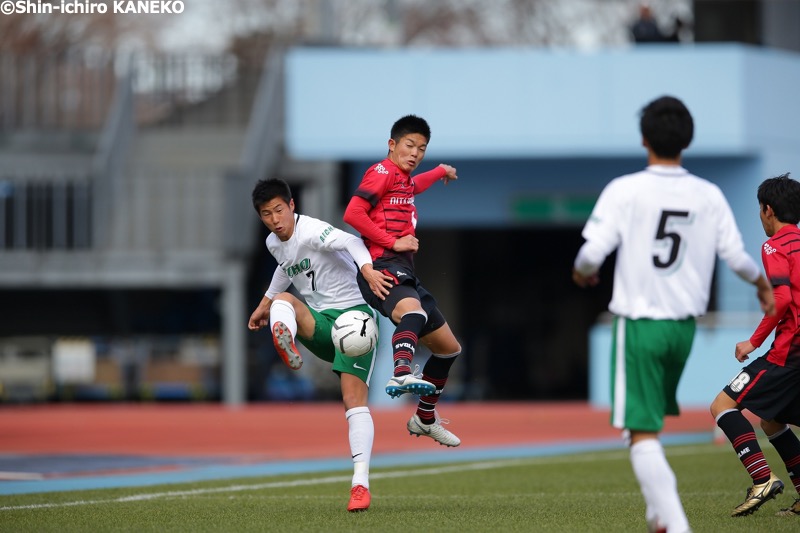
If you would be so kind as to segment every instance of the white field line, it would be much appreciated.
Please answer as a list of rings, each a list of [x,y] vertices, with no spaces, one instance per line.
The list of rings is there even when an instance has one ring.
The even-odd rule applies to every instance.
[[[262,490],[345,482],[351,479],[350,475],[341,475],[307,479],[251,484],[244,484],[179,491],[173,491],[138,494],[110,499],[85,500],[0,507],[0,511],[31,510],[120,503],[203,495],[219,493]],[[613,452],[593,453],[571,456],[549,457],[491,461],[451,465],[431,468],[408,469],[374,473],[369,474],[371,479],[383,479],[444,474],[458,472],[503,468],[528,464],[552,464],[586,462],[594,462],[602,460],[616,460],[629,456],[626,449]],[[700,446],[687,446],[676,449],[669,449],[669,455],[684,455],[718,453],[718,450]]]

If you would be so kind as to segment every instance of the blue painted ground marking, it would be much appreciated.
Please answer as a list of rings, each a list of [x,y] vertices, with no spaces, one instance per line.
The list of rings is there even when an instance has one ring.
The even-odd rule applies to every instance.
[[[166,458],[152,458],[148,466],[178,465],[183,468],[176,470],[132,474],[62,478],[25,481],[0,481],[0,495],[24,494],[148,486],[213,480],[351,470],[353,464],[349,458],[267,462],[248,464],[207,464],[211,459]],[[469,462],[517,458],[547,457],[619,449],[625,449],[621,439],[568,441],[544,444],[497,447],[456,449],[372,455],[371,468]],[[713,435],[709,432],[667,434],[661,435],[663,445],[686,445],[712,442]],[[113,467],[122,468],[117,462]]]

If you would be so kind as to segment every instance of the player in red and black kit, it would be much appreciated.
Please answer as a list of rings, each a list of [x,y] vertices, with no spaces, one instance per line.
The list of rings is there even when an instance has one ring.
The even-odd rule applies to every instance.
[[[457,179],[456,168],[442,164],[430,171],[411,177],[411,173],[423,160],[430,137],[430,129],[425,119],[410,114],[397,120],[391,130],[387,158],[371,167],[366,173],[345,211],[344,220],[360,233],[373,258],[373,268],[391,277],[393,284],[387,293],[382,287],[373,287],[359,274],[358,282],[366,302],[397,325],[392,338],[394,374],[386,386],[386,392],[393,398],[409,392],[420,395],[418,408],[406,426],[412,435],[427,436],[446,446],[458,446],[461,440],[442,426],[443,421],[436,416],[435,408],[454,361],[461,352],[461,347],[451,330],[432,295],[424,288],[415,274],[413,257],[420,245],[414,234],[418,216],[413,199],[439,180],[447,182]],[[411,365],[419,340],[432,351],[421,374],[413,372]],[[375,296],[383,291],[384,297]]]
[[[800,184],[786,174],[765,180],[759,187],[757,194],[762,225],[768,238],[762,248],[762,260],[766,274],[773,287],[776,313],[765,316],[750,339],[736,344],[735,357],[742,363],[775,329],[775,339],[767,353],[746,366],[717,396],[710,407],[719,428],[724,432],[753,481],[744,502],[734,509],[731,516],[742,516],[752,513],[764,503],[783,491],[784,485],[771,470],[765,459],[752,426],[740,411],[747,409],[761,418],[761,426],[783,461],[794,486],[800,494],[800,442],[787,424],[800,425],[800,231],[797,227],[800,217]],[[800,497],[790,507],[779,511],[778,515],[800,515]]]

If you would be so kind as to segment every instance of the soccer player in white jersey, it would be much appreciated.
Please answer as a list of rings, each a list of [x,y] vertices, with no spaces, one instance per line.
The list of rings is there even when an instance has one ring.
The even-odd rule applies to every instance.
[[[717,254],[741,278],[755,285],[764,312],[774,309],[773,290],[755,262],[747,253],[729,205],[718,186],[691,174],[681,166],[681,152],[690,145],[693,135],[693,118],[683,102],[666,95],[645,105],[640,116],[641,141],[648,153],[648,166],[642,171],[613,179],[603,190],[582,232],[585,241],[574,260],[573,279],[581,288],[598,284],[598,270],[610,253],[617,251],[610,311],[614,314],[611,366],[612,426],[621,429],[630,446],[630,460],[646,504],[646,519],[650,531],[684,532],[691,530],[677,491],[676,479],[658,439],[666,415],[679,415],[676,397],[677,386],[693,343],[695,318],[706,313]]]
[[[374,424],[367,406],[368,388],[373,368],[375,350],[359,357],[346,357],[338,350],[331,339],[331,329],[336,317],[348,310],[361,310],[376,318],[375,312],[365,303],[356,280],[357,266],[378,298],[383,298],[388,292],[389,278],[373,269],[370,254],[361,239],[320,220],[295,213],[295,205],[288,184],[281,180],[259,180],[252,193],[252,202],[262,221],[271,232],[265,243],[278,264],[264,297],[249,319],[248,328],[255,331],[269,324],[277,352],[289,367],[296,370],[302,366],[302,357],[295,344],[295,338],[322,360],[332,363],[332,370],[339,376],[346,418],[349,426],[349,440],[354,467],[348,511],[363,511],[369,508],[371,497],[369,490],[369,465],[374,437]],[[305,302],[286,292],[291,283],[302,296]]]

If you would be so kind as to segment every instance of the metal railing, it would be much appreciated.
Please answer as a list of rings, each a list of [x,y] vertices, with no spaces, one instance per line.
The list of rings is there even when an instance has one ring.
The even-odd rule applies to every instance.
[[[87,249],[92,246],[92,208],[91,182],[88,176],[27,176],[23,179],[17,178],[0,178],[0,250],[74,250]]]
[[[109,245],[109,230],[115,205],[121,197],[122,174],[134,133],[132,74],[127,73],[120,77],[114,100],[102,131],[95,156],[92,162],[93,190],[93,208],[95,225],[93,225],[94,241],[97,246]]]
[[[228,254],[234,256],[243,255],[251,249],[257,225],[253,224],[252,214],[241,208],[243,198],[248,198],[253,181],[270,177],[282,157],[284,122],[283,107],[284,103],[283,82],[285,49],[277,49],[267,56],[254,101],[239,166],[236,170],[229,172],[225,178],[225,241]]]
[[[273,144],[280,141],[274,117],[281,115],[280,71],[268,72],[239,63],[233,56],[168,56],[148,55],[113,59],[105,54],[73,53],[59,58],[0,55],[0,148],[26,161],[45,160],[53,145],[52,132],[62,130],[68,136],[79,130],[95,132],[97,146],[82,146],[81,150],[94,154],[85,175],[66,175],[75,170],[44,170],[31,173],[10,168],[0,175],[0,251],[67,250],[127,247],[158,250],[223,248],[224,225],[229,225],[227,233],[246,250],[252,243],[249,232],[236,239],[253,221],[241,219],[241,198],[247,198],[251,177],[264,175],[279,160]],[[134,170],[126,163],[138,125],[187,127],[191,124],[245,125],[249,121],[247,145],[241,159],[242,171],[233,171],[233,177],[208,173],[183,173],[162,169]],[[82,110],[80,122],[66,111],[67,107]],[[69,143],[60,142],[58,153],[69,151]],[[235,205],[230,205],[234,191],[227,190],[226,181],[235,188]],[[280,54],[267,64],[280,66]],[[68,107],[65,92],[73,95]],[[257,102],[255,113],[250,104]],[[185,112],[192,108],[191,119]]]
[[[0,132],[27,130],[93,130],[99,128],[105,119],[112,97],[116,80],[113,58],[110,53],[94,49],[90,51],[72,52],[60,56],[48,55],[33,55],[17,56],[7,53],[0,55]]]
[[[7,135],[23,131],[98,131],[105,125],[116,91],[118,72],[132,73],[132,90],[135,97],[134,117],[137,125],[173,126],[190,125],[186,120],[188,112],[208,124],[243,124],[247,122],[252,102],[244,93],[251,92],[258,81],[261,69],[242,64],[231,54],[199,55],[141,54],[134,56],[117,56],[108,51],[93,49],[76,50],[60,55],[33,54],[21,56],[0,52],[0,134]]]

